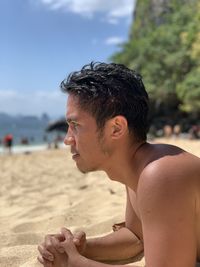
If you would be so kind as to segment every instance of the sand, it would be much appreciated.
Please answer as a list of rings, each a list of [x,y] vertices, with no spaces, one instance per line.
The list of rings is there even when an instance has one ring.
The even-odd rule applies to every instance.
[[[0,190],[0,267],[37,267],[42,266],[36,261],[37,253],[37,245],[42,241],[45,234],[50,233],[57,233],[63,225],[74,231],[80,229],[84,229],[88,236],[95,236],[104,234],[110,232],[114,223],[122,221],[124,216],[125,196],[124,186],[116,182],[110,181],[103,172],[99,172],[87,174],[82,174],[77,170],[74,162],[73,162],[68,148],[57,150],[48,150],[26,154],[20,154],[0,157],[0,181],[1,185]],[[160,139],[159,142],[166,142],[176,144],[200,157],[200,141],[177,140],[173,139],[164,140]],[[139,266],[144,266],[144,257],[136,264]]]

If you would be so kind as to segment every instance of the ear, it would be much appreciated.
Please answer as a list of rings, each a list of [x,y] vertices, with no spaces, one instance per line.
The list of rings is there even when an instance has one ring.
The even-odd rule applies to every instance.
[[[110,130],[111,138],[114,139],[118,139],[120,138],[127,132],[128,128],[128,124],[126,118],[123,116],[119,115],[117,116],[116,116],[110,120]]]

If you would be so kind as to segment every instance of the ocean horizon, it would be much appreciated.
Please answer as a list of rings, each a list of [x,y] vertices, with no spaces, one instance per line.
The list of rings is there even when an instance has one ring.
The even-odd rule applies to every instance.
[[[59,136],[63,136],[64,134],[63,132],[55,131],[55,130],[50,132],[46,130],[49,124],[50,123],[55,121],[59,119],[55,119],[53,120],[45,113],[39,117],[36,116],[22,115],[13,116],[5,113],[0,113],[0,145],[3,145],[4,138],[7,134],[11,134],[13,137],[13,145],[16,146],[24,144],[33,145],[31,146],[39,145],[47,143],[52,142]]]
[[[22,145],[14,145],[12,148],[12,153],[15,154],[27,153],[27,154],[32,152],[45,150],[48,149],[54,148],[54,144],[52,142],[50,147],[50,143],[40,143],[42,144]],[[4,146],[0,145],[0,155],[7,155],[8,153],[7,149]],[[58,148],[64,148],[65,146],[63,142],[58,142],[57,144]]]
[[[6,154],[6,150],[3,143],[4,137],[8,134],[12,134],[13,138],[12,152],[15,153],[22,153],[34,151],[47,149],[50,145],[50,144],[54,144],[55,140],[57,140],[60,148],[62,145],[65,134],[61,132],[55,131],[50,132],[46,132],[46,127],[42,126],[42,127],[37,126],[37,127],[4,127],[1,124],[0,129],[0,154]]]

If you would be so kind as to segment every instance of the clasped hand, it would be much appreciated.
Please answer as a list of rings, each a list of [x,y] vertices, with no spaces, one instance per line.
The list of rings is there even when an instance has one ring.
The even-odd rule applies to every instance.
[[[83,255],[86,245],[86,234],[83,232],[78,232],[73,235],[68,229],[64,228],[62,228],[60,233],[59,234],[51,235],[46,235],[45,238],[44,242],[38,246],[38,251],[39,249],[40,254],[38,257],[38,261],[45,267],[70,266],[70,260],[72,260],[79,255]]]

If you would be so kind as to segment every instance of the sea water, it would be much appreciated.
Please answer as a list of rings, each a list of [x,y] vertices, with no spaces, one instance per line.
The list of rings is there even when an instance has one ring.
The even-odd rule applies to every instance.
[[[47,148],[59,137],[60,141],[59,142],[59,147],[62,146],[62,141],[64,138],[64,133],[56,132],[57,131],[51,132],[49,133],[45,131],[45,127],[8,127],[4,127],[1,124],[0,129],[0,154],[6,154],[6,150],[3,145],[3,139],[5,135],[9,133],[13,135],[13,143],[12,152],[15,153],[24,153],[32,151],[43,150]],[[26,144],[22,144],[22,139],[25,139],[29,142]]]

